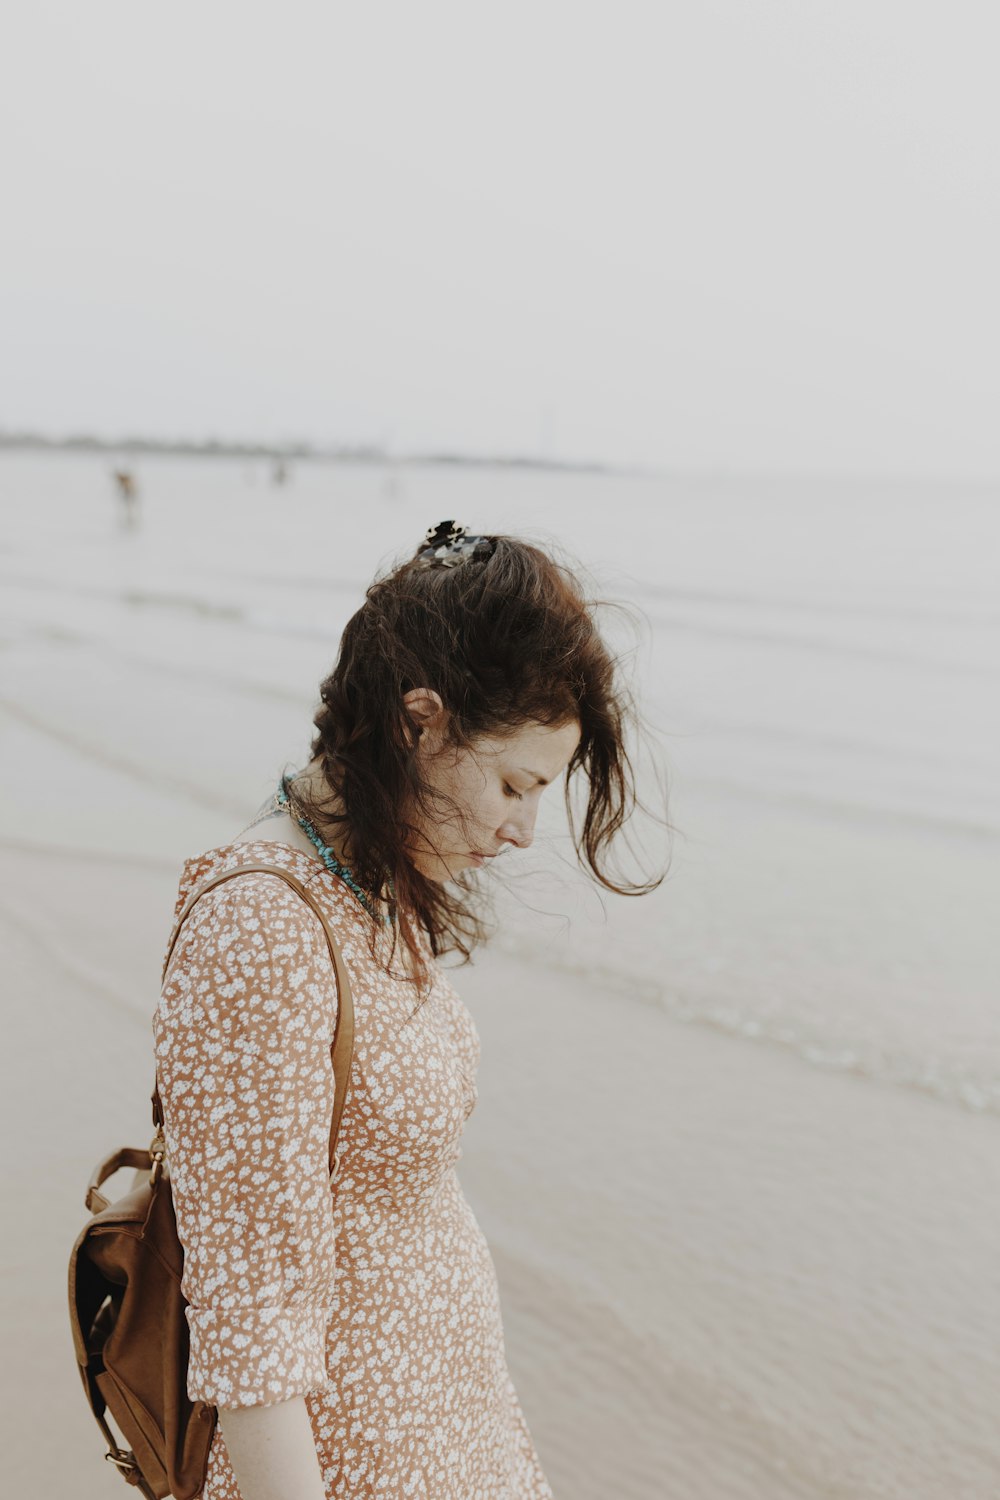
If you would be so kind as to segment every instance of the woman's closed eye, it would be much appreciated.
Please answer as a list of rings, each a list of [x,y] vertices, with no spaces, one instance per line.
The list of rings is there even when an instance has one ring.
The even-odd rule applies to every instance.
[[[523,793],[518,792],[506,782],[503,785],[503,790],[505,795],[519,800],[523,800]]]

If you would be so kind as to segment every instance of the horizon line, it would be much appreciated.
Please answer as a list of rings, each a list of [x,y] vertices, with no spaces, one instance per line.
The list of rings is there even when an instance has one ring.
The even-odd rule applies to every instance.
[[[110,438],[87,432],[56,435],[32,429],[0,429],[0,451],[74,451],[106,454],[258,459],[280,462],[363,463],[390,465],[435,465],[477,468],[502,468],[602,475],[621,478],[774,481],[785,483],[798,481],[919,486],[956,484],[971,488],[1000,488],[1000,474],[942,472],[916,473],[896,469],[818,468],[723,464],[647,464],[596,459],[545,456],[537,453],[478,454],[453,450],[396,451],[376,442],[315,443],[306,439],[275,441],[205,438],[172,438],[135,435]]]

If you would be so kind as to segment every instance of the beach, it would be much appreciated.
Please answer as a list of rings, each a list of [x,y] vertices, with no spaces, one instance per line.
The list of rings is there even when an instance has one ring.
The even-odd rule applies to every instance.
[[[18,1355],[8,1366],[4,1482],[12,1494],[96,1499],[117,1487],[78,1383],[65,1310],[65,1271],[92,1166],[116,1147],[149,1142],[150,1025],[182,860],[234,837],[286,767],[304,764],[317,686],[376,566],[415,546],[428,525],[453,514],[472,527],[558,537],[593,569],[601,594],[628,601],[639,624],[634,686],[663,757],[673,835],[640,825],[649,858],[670,854],[668,879],[648,898],[601,897],[575,872],[555,789],[532,852],[496,873],[497,939],[453,976],[483,1038],[478,1097],[457,1170],[498,1266],[510,1369],[556,1500],[875,1500],[993,1500],[1000,1490],[1000,963],[996,941],[1000,624],[995,591],[998,495],[980,488],[544,473],[451,467],[299,464],[280,488],[262,463],[145,457],[136,467],[139,510],[126,524],[102,457],[0,453],[3,510],[0,727],[7,792],[0,841],[7,1036],[3,1084],[8,1204],[26,1205],[31,1239],[5,1239],[3,1311]],[[655,803],[657,782],[643,759],[642,788]],[[610,616],[609,629],[627,645],[629,622]]]

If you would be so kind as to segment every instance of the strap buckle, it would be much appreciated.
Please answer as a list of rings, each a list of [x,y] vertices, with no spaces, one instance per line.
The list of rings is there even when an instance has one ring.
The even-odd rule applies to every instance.
[[[158,1125],[149,1149],[149,1154],[151,1161],[151,1169],[149,1179],[150,1186],[155,1187],[163,1171],[163,1167],[166,1156],[166,1144],[162,1125]]]
[[[113,1447],[104,1455],[105,1459],[113,1464],[128,1482],[134,1483],[133,1475],[141,1478],[141,1473],[133,1452]]]

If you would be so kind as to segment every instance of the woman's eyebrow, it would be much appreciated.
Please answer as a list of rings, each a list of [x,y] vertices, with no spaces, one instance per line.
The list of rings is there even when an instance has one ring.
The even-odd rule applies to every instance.
[[[549,784],[547,780],[528,768],[518,767],[517,769],[527,776],[536,778],[537,784],[544,786]]]

